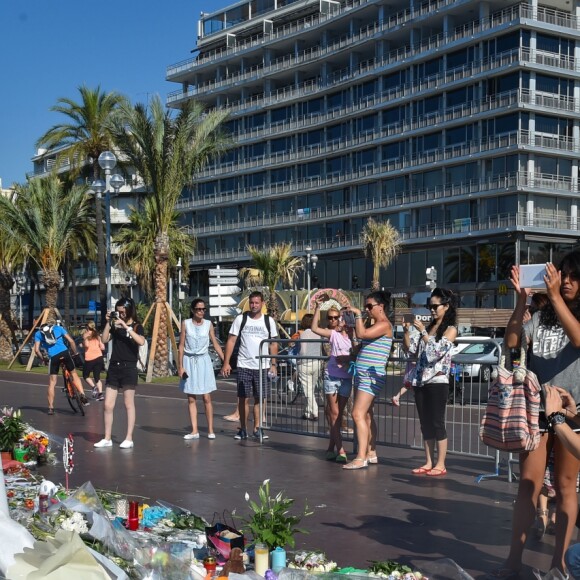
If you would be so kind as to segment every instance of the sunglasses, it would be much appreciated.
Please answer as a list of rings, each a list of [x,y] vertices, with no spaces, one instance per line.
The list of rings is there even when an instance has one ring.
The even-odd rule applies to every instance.
[[[376,306],[378,306],[378,303],[373,303],[375,304],[365,304],[365,309],[370,310],[371,310]]]
[[[441,306],[444,304],[427,304],[426,307],[430,310],[436,310]]]
[[[340,317],[338,316],[328,316],[327,319],[330,320],[339,320]]]
[[[197,307],[193,309],[196,311],[206,311],[206,308],[204,307]]]

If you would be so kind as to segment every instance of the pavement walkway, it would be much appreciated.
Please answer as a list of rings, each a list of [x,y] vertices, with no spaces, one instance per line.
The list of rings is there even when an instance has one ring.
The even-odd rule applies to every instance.
[[[512,505],[518,484],[508,482],[505,468],[499,477],[476,483],[475,476],[494,470],[490,461],[459,455],[448,456],[448,475],[439,479],[412,475],[410,470],[422,462],[421,450],[396,447],[379,447],[379,464],[358,471],[344,471],[339,465],[324,460],[326,439],[271,431],[265,443],[233,440],[237,426],[222,419],[234,409],[235,391],[233,383],[221,380],[214,401],[216,440],[208,440],[205,419],[200,401],[200,439],[185,443],[182,436],[190,431],[186,400],[175,385],[139,385],[137,396],[137,425],[133,450],[121,450],[118,445],[124,439],[125,415],[121,397],[116,402],[113,448],[94,450],[93,443],[101,439],[103,431],[102,403],[92,401],[85,418],[74,415],[59,390],[53,417],[46,414],[46,375],[0,370],[0,405],[20,407],[27,422],[60,438],[71,432],[75,438],[75,468],[70,481],[75,486],[90,480],[95,487],[169,501],[211,520],[234,511],[241,516],[249,514],[244,497],[246,492],[255,499],[262,480],[270,479],[273,492],[284,490],[300,510],[306,502],[315,512],[301,523],[311,533],[296,536],[296,548],[320,549],[341,566],[365,567],[370,560],[395,560],[420,569],[423,563],[450,557],[476,579],[501,565],[508,551]],[[547,571],[554,538],[546,535],[542,541],[531,538],[525,553],[523,578],[532,578],[531,567]],[[65,481],[62,466],[44,466],[39,472],[52,481]]]

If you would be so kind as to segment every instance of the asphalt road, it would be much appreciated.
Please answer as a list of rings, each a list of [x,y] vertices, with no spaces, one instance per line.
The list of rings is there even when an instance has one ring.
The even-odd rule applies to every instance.
[[[60,439],[70,432],[75,436],[75,467],[70,484],[76,486],[90,480],[95,487],[168,501],[212,520],[235,510],[241,517],[249,514],[244,497],[246,491],[256,500],[258,487],[264,479],[270,479],[273,492],[283,490],[296,501],[297,511],[307,503],[315,512],[301,523],[311,533],[296,536],[297,548],[322,550],[341,566],[366,567],[369,560],[396,560],[420,569],[441,558],[451,558],[477,579],[502,563],[509,542],[511,510],[517,484],[508,484],[505,469],[499,478],[475,483],[476,475],[490,471],[490,462],[455,454],[448,458],[448,476],[441,478],[417,477],[409,472],[422,461],[422,453],[415,449],[383,446],[379,448],[380,464],[359,471],[343,471],[340,466],[324,460],[325,438],[269,431],[270,438],[262,445],[252,440],[239,442],[232,439],[237,426],[222,419],[235,405],[234,383],[220,381],[214,400],[216,440],[207,440],[204,413],[200,412],[200,439],[189,443],[182,440],[189,427],[186,400],[175,385],[142,385],[138,386],[135,448],[123,451],[117,446],[124,438],[125,414],[121,398],[116,402],[113,448],[95,450],[93,444],[103,436],[102,403],[92,402],[84,418],[73,414],[61,392],[57,393],[55,416],[46,415],[45,375],[0,370],[0,405],[21,407],[25,420]],[[542,542],[531,539],[525,554],[525,564],[547,570],[554,538],[546,536]],[[65,481],[61,465],[40,467],[39,472],[52,481]],[[532,578],[529,567],[522,577]]]

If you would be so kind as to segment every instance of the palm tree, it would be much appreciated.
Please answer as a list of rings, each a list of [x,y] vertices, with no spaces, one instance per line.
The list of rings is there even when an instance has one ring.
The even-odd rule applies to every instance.
[[[164,109],[160,98],[155,96],[148,106],[141,104],[132,106],[127,100],[121,105],[111,125],[111,130],[118,148],[138,172],[146,187],[146,195],[151,201],[150,217],[153,221],[150,232],[153,238],[153,270],[156,305],[160,307],[166,302],[169,262],[171,254],[171,242],[170,231],[175,223],[175,206],[184,188],[191,183],[195,174],[211,160],[226,151],[231,141],[222,133],[222,125],[227,116],[225,112],[216,110],[205,113],[203,105],[189,100],[176,115]],[[153,376],[168,376],[167,321],[168,312],[161,307],[155,353]]]
[[[98,160],[99,154],[112,148],[112,140],[109,128],[110,117],[124,98],[117,92],[102,92],[99,85],[94,90],[83,85],[78,89],[81,99],[79,103],[67,98],[59,98],[56,105],[50,109],[67,117],[69,121],[55,125],[38,139],[37,146],[44,146],[50,149],[64,148],[57,158],[56,171],[61,165],[61,160],[68,159],[71,164],[71,177],[79,175],[86,160],[91,163],[93,181],[99,178],[100,170]],[[97,261],[99,281],[99,295],[101,306],[101,321],[105,321],[107,306],[107,298],[102,200],[95,195],[95,209],[97,248]]]
[[[90,258],[94,257],[94,216],[86,186],[77,185],[66,190],[57,176],[51,176],[45,179],[33,179],[28,184],[17,189],[15,201],[0,195],[0,233],[20,245],[30,261],[34,263],[43,273],[43,282],[46,289],[46,307],[50,309],[50,319],[54,321],[54,310],[57,304],[57,297],[61,279],[60,269],[68,251],[74,248]]]
[[[114,241],[119,247],[118,257],[119,265],[122,270],[134,272],[139,282],[140,288],[150,295],[154,287],[154,281],[155,263],[154,250],[156,234],[155,209],[152,198],[146,198],[139,213],[131,206],[130,223],[121,227],[115,236]],[[178,213],[174,211],[173,220],[168,230],[169,240],[169,267],[176,265],[180,257],[185,258],[191,256],[195,250],[195,239],[187,227],[178,227]],[[189,259],[185,259],[183,274],[187,276]]]
[[[0,236],[0,361],[10,361],[13,356],[12,346],[17,343],[15,331],[17,327],[17,322],[11,308],[10,291],[14,284],[14,279],[13,272],[23,264],[23,257],[22,246],[16,243],[10,238],[6,236]],[[2,215],[0,221],[3,221]]]
[[[305,267],[301,258],[292,256],[292,243],[280,243],[263,249],[258,248],[255,246],[250,245],[246,248],[254,263],[255,267],[260,273],[263,285],[267,287],[269,292],[267,304],[269,314],[277,321],[279,317],[278,300],[276,290],[279,284],[291,286],[298,272]]]
[[[383,222],[377,222],[373,218],[369,217],[361,233],[361,239],[363,246],[365,255],[371,258],[373,265],[373,276],[370,290],[375,291],[380,288],[379,276],[381,267],[387,267],[401,250],[401,242],[399,232],[393,227],[389,221]]]

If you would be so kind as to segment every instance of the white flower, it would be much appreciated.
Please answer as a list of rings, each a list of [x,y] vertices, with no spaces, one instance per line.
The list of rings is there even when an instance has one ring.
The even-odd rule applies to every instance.
[[[245,493],[245,498],[246,502],[249,501],[250,497],[248,492]]]
[[[268,479],[264,480],[262,485],[264,486],[268,484],[269,484],[270,480],[271,479]]]
[[[72,516],[63,520],[61,524],[61,528],[68,531],[73,531],[79,533],[79,534],[88,533],[88,528],[87,523],[83,517],[79,512],[75,512]]]

